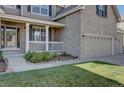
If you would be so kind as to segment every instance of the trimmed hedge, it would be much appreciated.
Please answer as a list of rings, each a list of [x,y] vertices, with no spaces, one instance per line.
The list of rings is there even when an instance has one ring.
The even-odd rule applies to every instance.
[[[30,51],[24,55],[24,59],[25,57],[26,61],[29,61],[33,63],[38,63],[48,61],[52,59],[56,56],[55,53],[47,52],[30,52]]]

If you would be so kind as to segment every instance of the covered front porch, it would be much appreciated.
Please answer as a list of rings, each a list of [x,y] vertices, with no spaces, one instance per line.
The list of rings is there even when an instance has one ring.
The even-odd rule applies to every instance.
[[[50,21],[47,21],[35,19],[29,18],[18,16],[3,14],[4,15],[0,15],[0,27],[1,31],[0,36],[1,37],[0,42],[0,46],[2,50],[20,50],[26,52],[31,51],[35,51],[39,52],[48,51],[56,52],[63,51],[64,46],[62,40],[61,36],[62,32],[62,28],[65,26],[63,24]]]

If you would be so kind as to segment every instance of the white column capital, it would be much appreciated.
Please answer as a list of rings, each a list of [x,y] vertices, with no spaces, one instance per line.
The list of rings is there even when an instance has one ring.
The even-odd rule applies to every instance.
[[[28,28],[27,27],[28,25],[29,27],[29,23],[24,23],[26,24],[26,28],[26,29],[30,29]]]
[[[45,28],[48,29],[49,29],[49,25],[46,25]]]

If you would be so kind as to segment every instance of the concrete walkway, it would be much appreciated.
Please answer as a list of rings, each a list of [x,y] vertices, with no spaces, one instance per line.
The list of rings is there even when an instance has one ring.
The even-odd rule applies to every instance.
[[[8,53],[4,53],[4,56],[9,60],[8,64],[11,70],[10,72],[18,72],[32,70],[41,69],[55,67],[63,65],[78,63],[92,60],[96,60],[103,61],[119,65],[123,65],[124,67],[124,55],[120,55],[108,57],[104,57],[97,59],[92,59],[81,61],[77,59],[76,60],[60,61],[56,61],[55,63],[55,61],[47,63],[37,63],[35,64],[24,61],[26,60],[23,58],[24,54],[25,53],[20,52],[16,52],[12,53],[10,52]]]
[[[10,68],[11,66],[11,72],[18,72],[32,70],[38,69],[49,68],[59,66],[68,64],[72,64],[82,62],[78,60],[79,59],[73,60],[64,61],[60,61],[45,63],[38,63],[34,64],[32,63],[26,62],[24,58],[23,59],[24,53],[20,53],[16,52],[18,53],[4,53],[4,56],[9,60],[8,64]]]

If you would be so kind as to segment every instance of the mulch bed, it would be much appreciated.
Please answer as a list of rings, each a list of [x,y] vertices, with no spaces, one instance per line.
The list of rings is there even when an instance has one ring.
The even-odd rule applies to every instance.
[[[59,61],[64,61],[75,60],[79,57],[75,57],[68,55],[69,56],[61,55],[57,55],[56,57],[52,58],[52,59],[47,61],[41,62],[39,63],[49,63]],[[40,64],[38,63],[33,63],[29,61],[27,62],[34,64]]]
[[[0,72],[5,72],[7,69],[7,65],[5,61],[6,60],[1,60],[0,63]]]
[[[60,55],[56,56],[56,57],[51,60],[53,61],[61,61],[72,60],[77,59],[77,57],[69,56]]]

